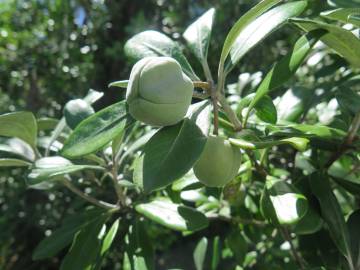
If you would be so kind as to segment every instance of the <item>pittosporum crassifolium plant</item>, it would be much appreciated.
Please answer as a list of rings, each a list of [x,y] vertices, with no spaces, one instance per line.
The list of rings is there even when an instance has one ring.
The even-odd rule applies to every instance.
[[[91,89],[84,98],[69,101],[64,108],[62,119],[36,118],[31,112],[21,111],[0,115],[0,135],[15,140],[21,147],[15,149],[5,141],[0,146],[9,156],[0,159],[0,167],[23,167],[28,188],[47,190],[67,188],[79,198],[78,211],[66,217],[51,234],[41,241],[33,252],[33,260],[45,260],[59,255],[62,270],[100,269],[113,249],[118,252],[119,264],[112,269],[140,270],[163,269],[156,260],[157,238],[161,231],[180,237],[193,237],[197,243],[189,260],[195,269],[360,269],[360,200],[360,148],[359,139],[360,117],[360,42],[359,38],[360,16],[358,0],[330,0],[335,9],[328,10],[311,19],[306,19],[307,1],[263,0],[239,18],[230,30],[223,44],[217,67],[208,66],[208,48],[216,15],[215,9],[211,8],[189,26],[182,35],[188,49],[199,62],[203,70],[195,72],[178,43],[162,33],[151,30],[138,33],[125,44],[124,53],[135,62],[128,79],[110,83],[109,87],[126,89],[126,98],[96,112],[91,107],[103,94]],[[242,73],[236,83],[228,82],[228,76],[248,52],[276,30],[286,25],[293,29],[294,41],[291,48],[263,74]],[[187,269],[189,262],[176,261],[172,267]]]

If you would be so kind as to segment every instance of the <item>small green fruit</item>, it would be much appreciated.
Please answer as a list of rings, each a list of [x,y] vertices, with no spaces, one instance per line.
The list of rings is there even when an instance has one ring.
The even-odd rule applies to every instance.
[[[126,95],[126,99],[129,106],[129,113],[136,119],[147,124],[157,126],[166,126],[175,124],[184,118],[189,106],[190,106],[194,87],[192,81],[183,73],[180,65],[175,59],[168,57],[146,57],[137,62],[133,67],[130,77]]]
[[[64,118],[65,116],[66,123],[71,129],[75,129],[78,124],[85,119],[94,113],[94,110],[88,103],[81,99],[77,99],[67,102],[64,108]]]
[[[196,177],[204,184],[211,187],[220,187],[225,185],[235,177],[239,169],[241,162],[241,154],[239,149],[232,145],[231,145],[229,141],[221,137],[210,136],[207,140],[205,147],[199,159],[195,164],[193,168]]]

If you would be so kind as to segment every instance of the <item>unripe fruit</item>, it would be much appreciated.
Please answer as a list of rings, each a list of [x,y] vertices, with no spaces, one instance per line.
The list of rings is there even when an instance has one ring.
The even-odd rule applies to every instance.
[[[94,110],[88,103],[81,99],[77,99],[67,102],[64,108],[64,118],[65,116],[66,123],[71,129],[75,129],[78,124],[85,119],[94,113]]]
[[[199,159],[195,164],[193,168],[195,175],[199,180],[201,182],[207,186],[214,187],[219,187],[223,186],[233,179],[236,175],[239,169],[241,162],[241,155],[240,150],[236,147],[230,144],[230,142],[222,137],[210,136],[208,138],[203,151]]]
[[[129,113],[136,119],[147,124],[157,126],[166,126],[175,124],[184,118],[189,106],[190,106],[194,87],[192,82],[187,75],[183,73],[180,65],[175,59],[168,57],[146,57],[137,62],[133,67],[130,77],[126,95],[126,99],[129,106]]]

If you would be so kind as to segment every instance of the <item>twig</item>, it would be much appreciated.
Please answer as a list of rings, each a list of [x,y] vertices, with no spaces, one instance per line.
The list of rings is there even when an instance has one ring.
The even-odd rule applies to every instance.
[[[114,153],[113,158],[111,172],[112,179],[113,183],[118,199],[118,204],[125,205],[126,205],[126,199],[123,193],[122,187],[118,184],[117,174],[118,168],[117,164],[118,164],[115,158],[115,154]]]
[[[195,88],[200,88],[208,92],[210,92],[212,86],[211,85],[209,82],[197,81],[193,81],[193,84]]]
[[[202,99],[206,99],[210,97],[210,95],[206,93],[199,93],[194,91],[192,96],[195,98]]]
[[[348,150],[355,139],[358,131],[360,127],[360,111],[354,118],[348,132],[348,134],[339,148],[329,159],[324,168],[328,168],[338,159]]]
[[[214,116],[214,128],[213,133],[214,135],[218,135],[219,123],[219,113],[218,102],[218,98],[216,93],[216,89],[213,87],[212,86],[211,93],[211,97],[213,106]]]
[[[250,150],[246,150],[246,153],[255,167],[258,172],[265,178],[268,174],[268,173],[264,167],[260,164],[257,161],[253,154]]]
[[[83,192],[74,185],[69,181],[67,180],[63,180],[62,183],[70,190],[85,200],[95,205],[105,209],[118,209],[120,208],[116,205],[115,205],[105,202],[98,200],[90,196]]]
[[[291,252],[295,260],[298,264],[300,267],[300,269],[305,269],[305,264],[304,260],[301,256],[297,251],[293,243],[290,235],[287,229],[282,227],[279,227],[279,229],[283,237],[290,245]]]

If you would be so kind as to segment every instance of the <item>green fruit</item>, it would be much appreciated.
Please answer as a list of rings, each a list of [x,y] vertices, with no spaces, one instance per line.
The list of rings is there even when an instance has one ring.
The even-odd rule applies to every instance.
[[[67,102],[64,108],[64,118],[65,116],[66,123],[70,128],[75,129],[78,124],[85,119],[94,113],[94,110],[88,103],[81,99],[77,99]]]
[[[175,124],[183,119],[191,103],[193,91],[193,83],[182,71],[180,64],[172,58],[168,57],[146,57],[137,62],[132,69],[127,89],[126,98],[129,108],[130,114],[136,119],[146,124],[157,126],[166,126]]]
[[[229,141],[221,137],[210,136],[207,140],[205,147],[199,159],[195,164],[193,168],[196,177],[204,184],[211,187],[219,187],[223,186],[233,179],[236,175],[239,169],[241,162],[241,154],[239,149],[235,146],[231,145]]]

